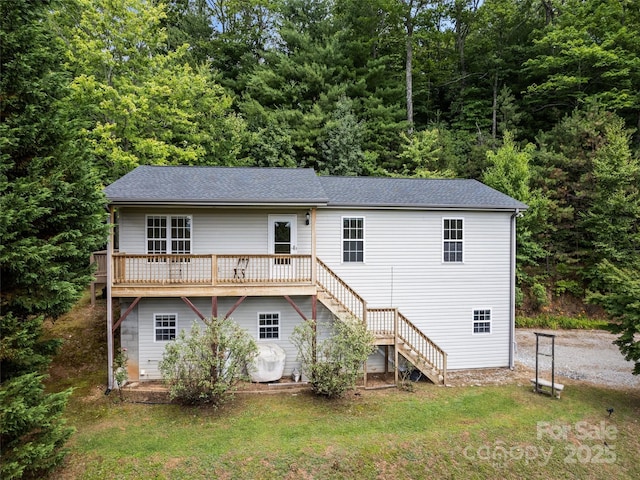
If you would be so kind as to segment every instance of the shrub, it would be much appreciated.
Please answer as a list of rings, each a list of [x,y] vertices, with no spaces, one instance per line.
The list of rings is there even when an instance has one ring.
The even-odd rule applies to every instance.
[[[534,317],[524,317],[520,316],[516,317],[516,327],[521,328],[536,328],[559,329],[606,329],[609,324],[606,320],[592,319],[581,316],[575,317],[569,317],[558,315],[541,315]]]
[[[373,336],[367,329],[365,324],[356,320],[336,321],[331,324],[321,324],[320,327],[329,331],[331,336],[317,343],[316,329],[318,325],[312,320],[296,326],[291,337],[292,342],[296,345],[303,372],[310,378],[311,384],[315,393],[329,397],[338,397],[343,395],[347,389],[354,388],[362,365],[373,351]]]
[[[167,345],[159,366],[163,379],[168,386],[171,400],[184,404],[210,404],[216,407],[231,397],[239,380],[247,380],[246,367],[257,356],[257,347],[254,340],[232,320],[212,318],[206,321],[202,331],[195,321],[189,334],[182,330],[175,341]]]
[[[531,286],[531,291],[536,308],[541,308],[539,307],[545,306],[549,304],[547,293],[545,286],[541,284],[536,282]]]

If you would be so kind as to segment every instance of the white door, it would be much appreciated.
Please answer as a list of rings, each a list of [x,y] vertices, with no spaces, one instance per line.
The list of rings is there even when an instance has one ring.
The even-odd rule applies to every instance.
[[[297,215],[269,215],[269,254],[279,255],[271,263],[271,278],[275,280],[295,280],[295,262],[288,256],[297,253]]]

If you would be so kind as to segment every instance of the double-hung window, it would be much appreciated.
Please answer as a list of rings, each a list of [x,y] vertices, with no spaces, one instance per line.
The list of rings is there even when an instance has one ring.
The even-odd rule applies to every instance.
[[[258,313],[258,338],[261,340],[266,340],[270,339],[275,340],[279,339],[280,319],[280,314],[276,312],[271,313]]]
[[[443,262],[463,262],[463,218],[443,218]]]
[[[473,334],[491,333],[491,309],[473,309]]]
[[[364,217],[343,217],[342,240],[343,262],[364,262]]]
[[[192,220],[190,216],[174,216],[150,215],[146,217],[146,230],[147,254],[191,254],[192,224]]]
[[[156,342],[175,340],[177,332],[177,314],[154,314],[154,337]]]

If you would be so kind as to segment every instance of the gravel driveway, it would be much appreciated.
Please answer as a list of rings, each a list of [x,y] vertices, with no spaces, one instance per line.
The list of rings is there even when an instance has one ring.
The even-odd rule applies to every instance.
[[[633,363],[625,360],[617,346],[611,343],[618,337],[611,333],[603,331],[568,330],[516,329],[517,351],[515,357],[517,363],[528,369],[535,370],[536,332],[555,334],[555,373],[561,383],[563,377],[595,384],[619,388],[640,387],[640,376],[632,376]],[[544,378],[550,378],[550,358],[540,356],[540,375]],[[550,338],[540,337],[540,352],[550,352]]]

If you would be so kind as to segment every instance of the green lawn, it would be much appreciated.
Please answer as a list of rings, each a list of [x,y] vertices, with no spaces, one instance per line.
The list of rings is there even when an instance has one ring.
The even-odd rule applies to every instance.
[[[68,333],[71,324],[82,330],[85,344],[97,322],[85,314],[57,322],[52,329],[70,339],[54,367],[51,386],[78,384],[67,411],[69,422],[77,427],[66,463],[51,478],[69,479],[144,478],[296,479],[521,478],[640,478],[640,464],[637,459],[640,448],[640,392],[608,390],[568,383],[560,400],[532,393],[528,385],[508,385],[496,387],[439,387],[420,382],[414,393],[397,390],[370,390],[333,402],[307,394],[237,395],[234,401],[218,410],[162,405],[121,403],[115,394],[104,396],[99,381],[102,365],[98,354],[90,365],[63,369],[64,362],[78,361]],[[606,410],[609,406],[616,409],[610,418]]]

